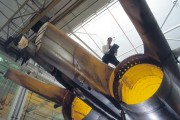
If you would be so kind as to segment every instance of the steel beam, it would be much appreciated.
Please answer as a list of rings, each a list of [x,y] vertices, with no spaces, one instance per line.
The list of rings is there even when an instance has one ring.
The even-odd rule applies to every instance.
[[[31,29],[31,27],[39,21],[42,17],[46,15],[47,11],[48,13],[50,9],[51,10],[59,1],[60,3],[60,0],[53,0],[44,10],[37,14],[37,15],[24,29],[17,33],[20,33],[17,35],[24,34],[30,29]]]
[[[30,0],[26,0],[22,5],[22,6],[19,7],[19,8],[8,20],[0,29],[1,32],[2,30],[2,28],[3,30],[5,26],[9,24],[17,13],[23,8],[25,4],[28,4],[26,3]]]

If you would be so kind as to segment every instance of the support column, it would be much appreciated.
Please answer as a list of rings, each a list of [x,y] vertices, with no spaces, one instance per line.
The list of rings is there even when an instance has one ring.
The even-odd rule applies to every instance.
[[[20,120],[20,119],[23,109],[27,96],[28,90],[27,89],[20,86],[19,87],[17,91],[14,99],[12,105],[11,109],[8,116],[8,120]]]

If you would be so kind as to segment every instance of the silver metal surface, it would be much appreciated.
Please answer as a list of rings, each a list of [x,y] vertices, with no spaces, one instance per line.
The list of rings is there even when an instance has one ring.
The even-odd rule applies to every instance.
[[[28,45],[23,51],[27,51],[25,52],[35,61],[40,65],[43,66],[44,69],[50,73],[54,70],[54,67],[48,63],[44,62],[43,60],[39,58],[35,52],[36,52],[36,47],[31,41]]]
[[[74,77],[80,76],[80,79],[91,87],[95,88],[100,91],[106,94],[109,94],[108,84],[110,75],[112,73],[113,69],[107,65],[101,62],[101,61],[91,54],[85,49],[78,44],[64,33],[59,30],[49,23],[47,23],[39,30],[38,35],[39,35],[36,40],[36,44],[37,48],[36,52],[38,56],[46,62],[51,64],[51,65],[55,67],[71,79],[76,78]]]
[[[177,105],[178,105],[180,98],[180,94],[179,89],[172,81],[165,78],[164,78],[160,88],[159,89],[153,96],[144,102],[140,103],[141,104],[132,105],[122,104],[124,109],[127,113],[131,119],[136,120],[179,120],[180,118],[179,114],[180,115],[174,106]]]

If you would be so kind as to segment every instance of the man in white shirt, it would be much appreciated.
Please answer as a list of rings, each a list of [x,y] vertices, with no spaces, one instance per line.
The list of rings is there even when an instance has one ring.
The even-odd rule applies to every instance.
[[[102,50],[104,54],[108,53],[109,49],[110,51],[112,39],[110,36],[107,40],[107,44],[103,46],[102,45]]]
[[[119,47],[117,44],[114,44],[106,54],[104,54],[103,58],[102,56],[102,61],[107,64],[110,63],[116,66],[120,63],[115,56],[117,53],[117,51]]]

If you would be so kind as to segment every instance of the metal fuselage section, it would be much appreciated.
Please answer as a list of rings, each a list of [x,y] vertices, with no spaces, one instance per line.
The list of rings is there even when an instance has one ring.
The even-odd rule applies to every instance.
[[[159,67],[163,73],[163,77],[161,77],[162,81],[156,91],[150,96],[142,101],[138,103],[130,104],[122,100],[125,104],[121,104],[128,115],[127,119],[144,120],[144,119],[149,120],[157,119],[158,120],[178,120],[179,116],[178,103],[180,99],[175,96],[180,96],[179,87],[171,78],[167,73],[166,70],[172,70],[161,65],[160,61],[155,60],[150,57],[146,55],[136,55],[126,59],[120,63],[113,72],[113,69],[104,64],[99,60],[93,56],[88,52],[67,36],[52,25],[50,23],[46,23],[40,30],[38,36],[36,40],[36,56],[40,59],[56,68],[71,79],[77,78],[83,81],[96,90],[111,96],[118,100],[121,100],[124,93],[122,95],[118,93],[124,90],[119,86],[123,85],[120,83],[121,79],[115,80],[118,73],[117,71],[121,71],[125,70],[121,76],[121,77],[131,69],[140,64],[144,64],[144,62]],[[131,59],[137,59],[137,63],[132,66]],[[129,66],[126,70],[122,66],[128,65],[129,62]],[[142,72],[137,72],[137,76],[145,71],[140,71]],[[144,88],[140,91],[145,91],[143,94],[147,94]],[[147,69],[147,73],[151,71]],[[141,81],[140,78],[137,82]],[[130,79],[127,76],[126,79]],[[159,63],[157,66],[156,62]],[[133,94],[138,94],[137,92]],[[173,71],[170,72],[173,73]]]
[[[138,32],[144,44],[145,54],[141,55],[135,55],[128,58],[123,61],[114,69],[101,62],[100,60],[96,58],[74,41],[62,32],[49,23],[47,23],[39,30],[35,45],[35,53],[39,61],[43,60],[43,63],[47,63],[56,68],[60,71],[70,79],[72,80],[76,79],[84,82],[94,89],[112,97],[119,101],[122,101],[122,108],[126,111],[127,115],[127,119],[131,120],[176,120],[180,119],[180,75],[180,71],[176,63],[175,59],[167,42],[151,12],[144,0],[119,0],[125,10],[132,21]],[[135,89],[134,95],[138,100],[136,102],[128,101],[127,96],[129,96],[128,92],[125,92],[129,86],[130,89],[133,89],[138,86],[138,88],[142,94],[142,96],[138,94]],[[146,83],[141,85],[137,84],[146,81],[144,82],[151,80],[151,77],[158,85],[152,93],[147,97],[141,97],[146,96],[150,89],[145,89],[150,86],[152,86]],[[157,71],[160,75],[156,74]],[[145,69],[142,67],[148,67]],[[130,84],[134,82],[134,84]]]
[[[67,89],[52,85],[44,83],[39,80],[18,71],[10,68],[5,75],[5,77],[19,85],[24,87],[54,102],[60,104],[58,105],[62,105],[62,109],[63,115],[66,120],[70,120],[72,119],[77,120],[81,119],[88,120],[97,120],[100,118],[102,118],[104,120],[108,120],[108,118],[107,118],[100,113],[93,109],[88,105],[80,99],[73,94],[73,93],[68,90]]]
[[[89,85],[91,87],[101,92],[109,95],[108,84],[108,80],[113,69],[113,68],[110,67],[106,65],[92,55],[86,50],[65,34],[49,23],[44,24],[38,33],[38,36],[36,40],[36,45],[37,47],[36,52],[37,56],[46,62],[57,68],[60,71],[71,79],[74,79],[75,77],[79,77],[79,79],[83,81]]]

